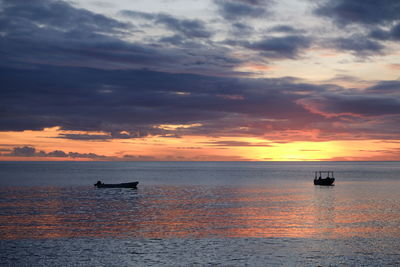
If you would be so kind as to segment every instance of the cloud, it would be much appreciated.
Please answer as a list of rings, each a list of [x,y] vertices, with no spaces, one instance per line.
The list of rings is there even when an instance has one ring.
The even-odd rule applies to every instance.
[[[269,143],[264,142],[256,143],[242,141],[226,140],[224,141],[218,141],[202,142],[202,144],[213,146],[224,147],[268,147],[273,146]]]
[[[400,23],[398,23],[389,30],[384,30],[380,28],[373,29],[369,34],[369,38],[370,37],[377,40],[385,41],[390,40],[395,41],[399,41],[400,39]]]
[[[354,35],[346,38],[339,38],[332,40],[332,44],[334,48],[335,48],[339,51],[350,51],[359,56],[367,55],[376,54],[382,53],[384,46],[380,44],[380,43],[369,39],[363,36],[358,35]]]
[[[366,89],[367,92],[381,94],[394,94],[399,95],[400,93],[400,80],[395,80],[393,81],[382,81],[373,86],[370,87]]]
[[[301,99],[297,102],[308,108],[311,112],[318,113],[326,117],[339,116],[352,116],[359,117],[357,116],[365,117],[391,115],[400,115],[400,99],[393,98],[388,96],[376,95],[368,95],[356,94],[326,94],[315,97],[309,97]]]
[[[284,135],[274,134],[284,131],[306,131],[316,128],[321,129],[320,134],[334,134],[338,131],[337,124],[345,125],[341,130],[349,138],[359,125],[361,131],[370,121],[372,125],[367,134],[380,135],[386,138],[397,138],[397,134],[389,132],[398,124],[400,97],[398,93],[399,81],[383,81],[362,91],[352,90],[330,85],[315,85],[288,78],[268,79],[252,79],[157,72],[148,70],[103,70],[88,68],[38,66],[34,69],[0,69],[4,76],[0,77],[0,82],[4,85],[0,93],[0,104],[2,111],[0,118],[0,127],[1,131],[34,130],[49,127],[60,126],[62,130],[76,130],[89,132],[85,134],[62,133],[59,137],[76,140],[106,141],[113,139],[143,138],[147,136],[171,136],[194,135],[219,136],[253,136],[274,138],[281,140]],[[161,129],[158,125],[194,125],[202,125],[196,127]],[[377,116],[380,117],[380,127],[375,127]],[[301,138],[297,133],[286,137]],[[360,120],[364,120],[363,124],[356,124]],[[93,131],[105,134],[89,133]]]
[[[168,29],[181,34],[188,38],[208,38],[212,36],[212,32],[206,29],[205,23],[198,19],[179,19],[172,16],[168,14],[160,13],[150,13],[140,12],[132,10],[124,10],[120,11],[121,15],[132,18],[140,18],[153,21],[158,24],[161,24],[167,27]]]
[[[10,151],[5,151],[9,153],[0,153],[0,156],[5,157],[18,157],[41,158],[52,158],[57,157],[64,160],[81,159],[97,160],[108,161],[153,161],[157,160],[180,161],[184,160],[195,161],[213,160],[222,161],[227,161],[234,160],[232,161],[243,160],[250,160],[239,156],[224,156],[212,154],[206,154],[194,155],[189,157],[173,154],[175,155],[168,155],[161,157],[157,157],[145,155],[141,155],[123,154],[116,156],[108,156],[100,155],[93,153],[89,153],[67,152],[60,150],[55,150],[50,152],[38,151],[35,147],[31,146],[25,146],[21,147],[15,147]],[[176,149],[191,150],[195,149],[197,150],[201,150],[201,147],[179,147]]]
[[[1,81],[9,88],[0,92],[2,105],[8,114],[0,118],[2,130],[40,129],[57,125],[69,130],[100,131],[108,134],[103,136],[90,134],[83,135],[71,134],[64,134],[59,137],[77,140],[102,140],[144,137],[149,135],[188,134],[203,130],[217,133],[224,124],[220,120],[236,113],[247,114],[254,116],[277,113],[274,117],[286,116],[287,112],[292,112],[290,105],[286,104],[287,109],[282,109],[281,100],[286,102],[291,99],[280,95],[276,92],[264,96],[257,93],[257,89],[265,86],[267,81],[243,80],[230,78],[214,77],[184,74],[171,74],[147,71],[110,71],[79,68],[59,68],[54,67],[32,70],[26,70],[10,71],[6,81]],[[189,124],[193,122],[206,122],[207,126],[169,131],[164,130],[154,127],[161,124]],[[249,89],[255,90],[244,94],[246,99],[219,97],[223,95],[240,94]],[[110,80],[115,82],[107,87],[112,92],[104,93],[98,91],[105,84],[109,84]],[[233,120],[225,127],[235,127]],[[48,75],[52,75],[55,79],[47,80]],[[72,84],[69,77],[75,77]],[[176,90],[185,94],[175,94]],[[296,104],[292,104],[292,108],[296,108]],[[54,91],[50,88],[59,88]]]
[[[120,131],[115,131],[109,130],[109,133],[99,134],[86,134],[64,133],[60,133],[56,138],[83,141],[108,141],[114,139],[129,139],[142,138],[146,137],[150,135],[156,135],[162,137],[171,137],[172,135],[176,138],[180,137],[170,131],[154,127],[150,127],[146,129],[144,128],[140,129],[136,128],[134,132]]]
[[[317,15],[332,19],[338,27],[349,26],[347,25],[358,26],[346,29],[353,31],[354,35],[344,38],[338,38],[333,41],[338,50],[347,51],[351,51],[358,56],[366,56],[376,54],[383,54],[384,46],[382,43],[389,40],[396,41],[400,40],[400,5],[399,1],[395,0],[373,1],[375,0],[354,0],[350,1],[342,0],[329,0],[319,4],[313,12]]]
[[[272,1],[254,0],[214,0],[215,4],[218,6],[218,10],[222,17],[228,20],[236,20],[254,18],[266,16],[269,13],[268,8],[270,4],[271,6]]]
[[[247,43],[245,46],[250,49],[262,52],[262,55],[267,57],[274,58],[290,58],[292,59],[297,57],[300,53],[303,50],[310,47],[311,43],[311,38],[299,35],[288,35],[290,36],[278,37],[268,37],[256,42],[251,43]]]
[[[118,12],[120,15],[136,19],[154,20],[157,18],[157,14],[153,13],[150,13],[133,10],[122,10]]]
[[[59,150],[55,150],[50,152],[38,151],[37,151],[35,147],[29,146],[25,146],[21,147],[14,147],[10,153],[3,153],[2,156],[17,157],[49,157],[70,158],[78,158],[99,159],[107,159],[107,157],[105,156],[99,155],[92,153],[87,153],[69,152],[67,153],[63,151]]]
[[[7,1],[0,16],[0,45],[4,48],[1,56],[0,66],[35,67],[36,65],[73,66],[87,67],[105,69],[140,69],[144,68],[172,72],[186,71],[201,73],[230,73],[241,61],[230,56],[226,48],[200,41],[211,36],[212,32],[206,29],[204,23],[198,20],[191,20],[179,19],[166,14],[147,14],[159,24],[161,23],[176,34],[174,40],[164,32],[154,39],[139,38],[142,30],[130,23],[118,21],[83,9],[75,8],[66,2],[45,0],[41,1],[35,0],[26,5],[21,1]],[[55,16],[64,9],[68,17],[64,15]],[[126,41],[133,36],[138,37],[133,41]],[[175,42],[175,47],[170,46],[171,42]],[[196,54],[190,51],[196,48]]]
[[[397,41],[400,40],[400,23],[399,23],[393,27],[390,32],[391,34],[392,39],[397,40]]]
[[[253,27],[241,22],[236,22],[232,24],[231,25],[231,31],[233,36],[245,36],[250,35],[254,32],[254,28]]]
[[[0,131],[40,130],[47,127],[59,126],[63,130],[82,131],[86,134],[62,133],[58,138],[89,141],[106,141],[114,139],[144,138],[148,136],[159,136],[174,138],[186,135],[221,136],[248,136],[273,139],[278,141],[341,138],[357,138],[380,137],[387,139],[398,138],[397,127],[399,123],[397,81],[382,81],[362,92],[327,84],[317,85],[290,77],[274,78],[242,78],[248,73],[238,73],[236,69],[249,61],[246,52],[268,60],[295,59],[312,46],[314,39],[287,25],[279,25],[267,36],[258,40],[250,38],[246,41],[234,41],[230,44],[214,42],[208,38],[213,36],[206,23],[198,20],[188,20],[165,14],[130,11],[130,16],[148,21],[152,30],[162,25],[170,32],[160,30],[142,39],[135,19],[130,23],[113,19],[85,10],[76,8],[66,2],[42,0],[38,1],[3,1],[3,9],[0,15],[0,44],[4,49],[0,56]],[[226,18],[235,15],[231,28],[253,30],[243,19],[251,15],[252,9],[262,9],[263,17],[271,2],[257,1],[216,1]],[[367,39],[361,35],[352,35],[347,39],[335,38],[331,39],[334,48],[356,54],[382,53],[383,49],[379,42]],[[195,125],[202,125],[197,127],[161,129],[159,125]],[[245,13],[224,8],[231,4],[246,6]],[[41,153],[21,146],[21,150],[12,153]],[[70,152],[53,152],[53,156],[71,157]],[[66,10],[67,17],[60,13],[61,7]],[[58,13],[61,19],[53,23]],[[314,128],[319,130],[318,134],[313,133]]]
[[[15,37],[24,34],[33,33],[28,31],[24,32],[18,31],[13,31],[25,25],[25,30],[29,29],[37,32],[39,28],[44,28],[50,31],[55,31],[59,29],[72,32],[76,31],[81,32],[86,32],[107,33],[112,32],[117,33],[129,29],[132,25],[99,14],[95,14],[89,11],[72,7],[69,3],[63,1],[39,0],[22,1],[6,0],[2,0],[2,10],[0,20],[1,29],[11,33]]]
[[[299,30],[289,25],[278,25],[269,29],[269,32],[286,33],[291,34],[295,34],[300,32]]]
[[[112,139],[112,137],[111,135],[101,134],[61,134],[56,138],[68,139],[72,140],[91,141],[106,141]]]
[[[32,147],[25,146],[23,147],[17,147],[13,148],[13,150],[10,154],[10,155],[15,156],[32,157],[36,155],[36,149]]]
[[[61,65],[82,65],[109,68],[130,64],[134,65],[139,63],[143,66],[152,62],[170,61],[173,57],[152,48],[125,42],[111,35],[130,29],[131,25],[93,13],[89,11],[72,7],[68,3],[59,1],[35,1],[24,3],[17,1],[6,1],[1,16],[2,33],[0,41],[5,50],[2,56],[3,60],[2,65],[9,61]],[[104,62],[108,64],[98,64]]]
[[[380,24],[385,24],[400,19],[400,3],[396,0],[384,0],[380,1],[370,0],[354,0],[350,1],[346,0],[329,0],[321,3],[315,10],[315,14],[333,19],[338,25],[346,25],[354,23],[367,25]]]

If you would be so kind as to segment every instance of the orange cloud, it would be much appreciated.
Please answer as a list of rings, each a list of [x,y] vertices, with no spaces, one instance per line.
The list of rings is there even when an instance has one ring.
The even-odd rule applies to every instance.
[[[364,117],[362,115],[354,113],[348,112],[344,112],[336,113],[324,111],[325,106],[322,102],[322,100],[320,101],[317,99],[309,99],[303,98],[305,99],[300,99],[296,101],[296,103],[302,106],[311,113],[320,115],[324,117],[329,118],[344,116],[360,117]]]
[[[388,67],[393,70],[400,70],[400,64],[388,64]]]
[[[262,161],[266,160],[279,161],[304,161],[327,160],[400,160],[400,140],[358,140],[350,136],[335,135],[337,141],[333,140],[333,136],[325,138],[323,133],[317,129],[304,130],[270,131],[266,130],[265,135],[261,138],[238,136],[211,137],[203,136],[183,136],[179,138],[169,138],[154,136],[150,136],[142,138],[120,139],[111,139],[106,142],[98,140],[74,140],[58,138],[64,131],[57,128],[49,128],[42,131],[0,132],[0,160],[6,161],[23,160],[34,160],[38,161],[47,160],[118,160],[141,161]]]

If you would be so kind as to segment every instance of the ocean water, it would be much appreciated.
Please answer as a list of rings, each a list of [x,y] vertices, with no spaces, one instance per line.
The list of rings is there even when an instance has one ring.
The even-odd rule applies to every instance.
[[[6,266],[250,266],[400,266],[400,162],[116,162],[0,162],[0,264]],[[313,186],[314,170],[334,170],[336,180],[335,187]],[[139,181],[138,189],[97,189],[92,185],[98,180],[108,183]]]

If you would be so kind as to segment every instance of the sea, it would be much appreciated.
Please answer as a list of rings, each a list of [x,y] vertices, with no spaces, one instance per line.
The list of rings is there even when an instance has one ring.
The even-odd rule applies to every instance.
[[[400,162],[0,162],[0,266],[400,266]],[[336,179],[334,186],[317,186],[313,185],[314,171],[332,170]],[[139,181],[138,189],[113,188],[100,190],[92,185],[99,180],[105,183],[117,183]]]

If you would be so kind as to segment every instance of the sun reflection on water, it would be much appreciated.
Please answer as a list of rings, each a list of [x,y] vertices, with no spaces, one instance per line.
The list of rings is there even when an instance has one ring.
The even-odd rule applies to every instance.
[[[399,201],[378,201],[368,202],[355,200],[334,187],[315,187],[301,184],[292,188],[270,187],[182,186],[169,186],[141,187],[137,190],[115,189],[103,190],[84,187],[14,188],[0,189],[0,239],[92,237],[177,238],[244,237],[283,237],[312,238],[336,238],[358,236],[366,237],[379,235],[400,237],[399,228],[400,222],[397,215],[400,209]]]

